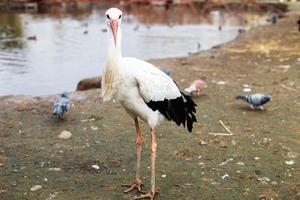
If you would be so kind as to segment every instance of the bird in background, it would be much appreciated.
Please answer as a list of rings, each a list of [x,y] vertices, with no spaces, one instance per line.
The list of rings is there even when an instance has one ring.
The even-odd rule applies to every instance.
[[[249,95],[244,96],[240,96],[242,95],[236,97],[236,99],[240,99],[246,102],[250,105],[251,109],[259,109],[264,110],[263,105],[270,101],[272,101],[272,97],[271,96],[257,93]]]
[[[53,113],[52,111],[53,115],[54,115],[60,118],[63,118],[64,114],[70,109],[70,100],[69,100],[66,92],[65,92],[59,97],[58,97],[53,106]]]
[[[122,11],[116,8],[111,8],[106,11],[106,18],[108,41],[108,52],[105,66],[103,67],[102,86],[102,91],[103,101],[114,100],[119,101],[126,111],[132,118],[135,124],[137,139],[136,138],[137,150],[136,177],[133,183],[128,185],[122,185],[130,187],[124,191],[126,193],[135,189],[142,193],[141,196],[134,198],[139,199],[148,198],[153,199],[156,192],[155,182],[156,168],[155,168],[157,148],[156,137],[156,127],[165,119],[175,122],[178,126],[182,125],[188,129],[188,131],[192,131],[193,127],[193,123],[197,121],[195,116],[196,110],[196,105],[190,96],[183,94],[179,89],[176,83],[166,74],[151,64],[142,60],[130,57],[123,57],[121,50],[121,33]],[[144,121],[150,127],[151,133],[151,189],[144,194],[141,189],[141,174],[140,170],[141,164],[141,152],[143,140],[141,130],[139,126],[139,120]]]
[[[274,26],[277,22],[277,17],[278,16],[274,15],[271,17],[271,21]]]
[[[298,29],[300,33],[300,15],[299,18],[297,22],[298,26]]]
[[[164,71],[163,72],[169,76],[171,76],[172,72],[172,70],[167,68],[162,70]]]
[[[193,81],[190,86],[184,89],[185,92],[191,95],[195,95],[194,94],[199,96],[207,86],[204,80],[200,79],[196,79],[198,80]]]

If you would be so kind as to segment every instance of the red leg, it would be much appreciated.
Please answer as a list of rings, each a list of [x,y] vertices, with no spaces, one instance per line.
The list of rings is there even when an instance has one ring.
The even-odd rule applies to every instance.
[[[156,133],[154,129],[151,129],[152,142],[151,147],[151,190],[146,193],[138,197],[134,198],[134,199],[138,199],[149,198],[152,200],[154,199],[155,193],[156,192],[155,189],[155,164],[157,148],[156,137]]]
[[[140,168],[141,156],[142,140],[142,136],[138,121],[137,117],[136,119],[135,117],[135,123],[137,135],[137,141],[136,139],[137,147],[137,156],[136,173],[136,178],[134,182],[130,185],[124,185],[122,186],[127,186],[130,188],[126,190],[125,189],[124,193],[130,192],[132,190],[136,188],[139,192],[143,192],[141,190],[141,185],[142,185],[140,177]]]

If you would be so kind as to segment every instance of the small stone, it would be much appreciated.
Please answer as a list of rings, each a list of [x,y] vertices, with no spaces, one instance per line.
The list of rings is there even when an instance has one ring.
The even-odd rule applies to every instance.
[[[50,168],[47,170],[54,171],[61,171],[62,169],[57,167],[55,168]]]
[[[258,180],[264,184],[266,184],[271,180],[267,177],[259,177]]]
[[[289,165],[294,165],[295,162],[293,160],[289,160],[284,162],[286,163],[284,164]]]
[[[288,158],[297,158],[298,157],[298,153],[294,152],[288,152],[287,155]]]
[[[229,176],[226,172],[221,178],[224,180],[228,178],[229,178]]]
[[[220,85],[225,85],[226,82],[224,81],[218,81],[217,84]]]
[[[243,91],[246,92],[251,92],[251,88],[244,88]]]
[[[260,157],[254,157],[254,160],[260,160]]]
[[[267,196],[265,195],[259,195],[259,200],[267,200]]]
[[[167,175],[164,174],[160,176],[163,178],[166,178]]]
[[[32,187],[29,189],[33,192],[38,190],[42,188],[42,186],[40,185],[36,185]]]
[[[4,189],[0,189],[0,194],[3,194],[7,192],[9,190]]]
[[[72,133],[68,131],[65,130],[61,132],[58,136],[60,139],[69,139],[72,135]]]
[[[221,141],[219,144],[221,148],[227,148],[227,146],[225,142]]]
[[[91,129],[95,131],[99,129],[98,128],[97,126],[91,126]]]
[[[98,165],[95,164],[91,166],[91,168],[97,171],[101,169],[100,168]]]
[[[233,146],[237,145],[236,144],[236,141],[234,139],[231,141]]]
[[[242,166],[246,165],[242,162],[240,161],[239,161],[235,164]]]
[[[273,185],[277,185],[279,184],[275,181],[272,181],[271,184]]]
[[[227,164],[228,162],[233,161],[233,158],[228,158],[230,159],[227,159],[218,165],[222,166]]]

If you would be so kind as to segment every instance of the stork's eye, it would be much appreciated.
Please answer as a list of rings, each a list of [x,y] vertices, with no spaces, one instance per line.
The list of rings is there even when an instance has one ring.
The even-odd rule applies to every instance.
[[[121,19],[121,17],[123,16],[119,15],[119,19]]]
[[[110,20],[110,17],[107,13],[106,17]]]

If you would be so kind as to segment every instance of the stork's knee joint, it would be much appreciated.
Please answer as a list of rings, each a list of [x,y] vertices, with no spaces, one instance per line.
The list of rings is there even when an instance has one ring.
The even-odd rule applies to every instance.
[[[136,145],[142,145],[143,141],[142,142],[142,137],[140,136],[141,137],[137,137],[136,143],[138,144]]]
[[[155,142],[153,142],[151,146],[151,151],[152,153],[156,153],[157,151],[157,143]]]

